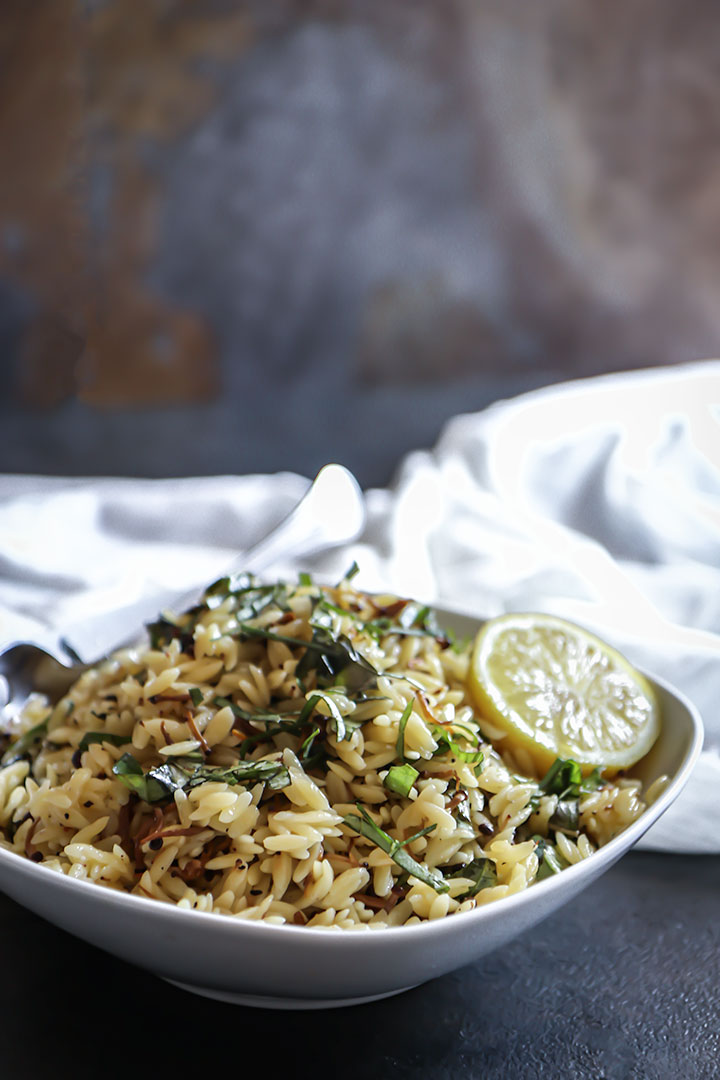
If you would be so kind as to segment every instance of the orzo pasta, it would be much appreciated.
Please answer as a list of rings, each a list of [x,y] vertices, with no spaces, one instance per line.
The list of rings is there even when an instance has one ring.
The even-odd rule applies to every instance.
[[[497,732],[476,714],[465,691],[470,645],[450,642],[426,607],[394,596],[371,596],[354,589],[349,576],[336,587],[315,585],[303,574],[298,585],[262,584],[245,575],[215,582],[198,605],[180,617],[165,616],[150,626],[150,644],[121,651],[87,672],[54,707],[38,696],[31,698],[12,733],[7,733],[0,772],[0,845],[72,877],[195,909],[273,923],[350,928],[407,925],[472,909],[513,893],[588,856],[637,817],[645,809],[637,780],[583,776],[572,761],[558,761],[543,779],[524,775]]]

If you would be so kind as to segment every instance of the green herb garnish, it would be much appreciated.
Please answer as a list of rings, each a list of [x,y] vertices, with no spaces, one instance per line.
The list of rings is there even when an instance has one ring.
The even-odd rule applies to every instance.
[[[344,581],[351,581],[359,572],[359,567],[356,560],[354,560],[350,567],[341,580],[338,584],[339,586]]]
[[[304,762],[307,761],[314,741],[320,733],[320,728],[316,727],[305,740],[301,744],[298,757]]]
[[[4,766],[10,765],[28,755],[35,743],[44,739],[47,734],[49,716],[48,718],[29,729],[14,742],[13,742],[0,760],[0,764]]]
[[[571,759],[557,758],[553,763],[538,785],[539,789],[547,794],[555,794],[559,796],[571,792],[573,787],[578,788],[582,780],[582,771],[578,763]]]
[[[420,773],[411,765],[406,763],[401,765],[393,766],[389,769],[383,781],[384,786],[389,790],[405,797],[408,795]]]
[[[216,696],[213,700],[213,704],[219,707],[229,707],[235,717],[246,725],[245,737],[240,745],[239,750],[240,756],[245,757],[258,743],[267,742],[273,736],[280,733],[291,734],[299,734],[305,725],[306,721],[312,710],[311,702],[307,702],[300,714],[284,714],[261,709],[253,713],[243,709],[226,697]],[[251,727],[251,721],[259,722],[265,725],[264,730],[257,730]]]
[[[323,700],[330,711],[334,726],[336,737],[340,741],[345,740],[348,736],[345,720],[339,708],[329,692],[315,691],[311,699],[316,701]]]
[[[447,876],[451,878],[466,878],[471,880],[472,884],[464,893],[455,898],[460,901],[473,897],[483,889],[497,885],[497,872],[495,864],[491,859],[480,857]]]
[[[348,638],[342,634],[335,636],[326,626],[315,627],[311,642],[293,642],[305,647],[306,651],[296,667],[296,676],[302,681],[311,671],[315,671],[318,684],[325,687],[341,683],[350,692],[358,692],[377,685],[378,672],[355,648]]]
[[[177,639],[183,652],[187,652],[193,642],[194,620],[181,615],[181,621],[176,621],[168,615],[163,614],[156,620],[145,625],[149,635],[151,648],[155,650],[161,650],[167,647],[171,641]]]
[[[127,753],[113,766],[113,772],[130,790],[150,804],[168,800],[176,789],[189,789],[206,782],[216,781],[234,785],[254,781],[264,781],[271,790],[278,790],[290,783],[289,771],[280,761],[242,761],[231,767],[198,765],[189,769],[179,762],[168,762],[152,769],[145,773],[140,764],[131,754]]]
[[[324,612],[337,614],[343,617],[350,617],[354,622],[362,621],[356,614],[338,605],[333,603],[325,598],[321,598],[317,604],[317,609]]]
[[[467,751],[461,748],[456,740],[452,738],[450,731],[440,725],[432,725],[432,735],[438,743],[438,750],[434,753],[438,755],[448,751],[461,761],[478,767],[484,761],[484,753],[480,750]],[[474,741],[471,737],[472,733],[468,734],[468,729],[462,728],[463,736],[470,741]]]
[[[597,767],[588,777],[584,778],[579,764],[572,759],[557,758],[538,785],[539,792],[558,795],[557,805],[549,823],[551,828],[572,836],[579,835],[579,797],[603,786],[604,781]],[[539,795],[531,797],[530,803],[535,811],[539,802]]]
[[[589,775],[582,780],[579,791],[580,794],[587,794],[603,787],[606,782],[602,776],[600,768],[596,767]]]
[[[407,602],[398,616],[395,622],[387,616],[380,616],[364,623],[364,630],[379,641],[381,637],[388,635],[432,637],[444,641],[450,641],[437,625],[434,613],[430,606]]]
[[[204,694],[198,687],[193,687],[189,689],[189,694],[194,707],[197,708],[202,704],[204,698]]]
[[[395,840],[376,824],[361,804],[355,804],[362,817],[351,814],[343,818],[343,824],[364,836],[389,855],[394,862],[411,875],[429,885],[439,893],[449,892],[449,887],[440,872],[418,863],[405,848],[415,840],[431,832],[436,828],[435,823],[403,841]]]
[[[554,847],[543,837],[535,834],[532,838],[536,843],[535,853],[538,859],[539,867],[536,878],[537,882],[547,877],[560,873],[565,868]]]
[[[589,776],[583,778],[582,770],[579,764],[572,759],[557,758],[548,771],[538,784],[539,789],[546,794],[555,794],[562,798],[569,796],[573,798],[597,790],[604,785],[605,781],[600,774],[600,769],[596,767]]]
[[[397,739],[396,744],[396,749],[398,757],[405,761],[404,733],[413,708],[413,703],[411,699],[407,704],[402,714],[399,722]]]
[[[220,597],[224,599],[231,595],[235,595],[252,590],[255,586],[255,579],[247,573],[243,572],[237,574],[224,576],[209,585],[204,591],[204,599],[209,598]]]
[[[126,753],[115,763],[112,771],[126,787],[140,798],[149,803],[158,802],[164,800],[170,796],[172,791],[165,782],[154,778],[150,773],[145,774],[140,764],[132,754]]]
[[[562,799],[558,801],[555,811],[549,821],[550,828],[572,836],[577,836],[579,832],[579,808],[577,799]]]
[[[204,591],[204,603],[198,607],[200,611],[214,608],[232,596],[237,601],[237,608],[233,616],[239,621],[254,618],[273,603],[282,610],[288,610],[287,595],[287,586],[283,583],[260,585],[252,575],[243,573],[220,578]]]
[[[250,781],[264,781],[270,790],[279,790],[289,785],[291,781],[287,767],[279,761],[242,761],[233,766],[227,768],[220,766],[200,766],[193,773],[186,786],[191,788],[206,782],[224,782],[232,786],[246,783]]]
[[[122,735],[105,732],[91,731],[85,733],[78,747],[79,752],[86,751],[91,744],[106,742],[114,746],[118,746],[123,745],[131,741],[131,735]]]
[[[219,707],[229,707],[236,718],[246,721],[258,721],[267,725],[273,723],[280,725],[283,730],[287,731],[298,726],[300,720],[291,720],[292,728],[287,727],[286,719],[297,714],[285,714],[274,711],[261,709],[251,712],[242,708],[226,697],[216,696],[213,700],[213,704]]]

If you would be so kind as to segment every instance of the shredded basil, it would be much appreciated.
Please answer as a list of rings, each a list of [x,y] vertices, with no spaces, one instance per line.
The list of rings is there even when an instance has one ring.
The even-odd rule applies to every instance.
[[[597,769],[587,779],[583,780],[581,768],[574,760],[557,758],[545,775],[538,783],[538,790],[532,793],[527,804],[534,815],[539,809],[542,794],[558,795],[558,801],[553,817],[550,821],[551,826],[570,835],[576,835],[578,831],[578,798],[581,793],[594,789],[594,785],[601,786],[603,782]],[[525,777],[517,776],[518,782],[525,782]]]
[[[241,621],[257,617],[260,613],[273,604],[283,611],[289,610],[287,586],[281,582],[263,586],[250,574],[242,573],[223,577],[212,583],[203,593],[203,601],[195,610],[199,612],[214,609],[231,597],[237,605],[233,615],[236,620]]]
[[[583,795],[595,790],[605,784],[598,767],[587,777],[583,777],[581,766],[572,759],[557,758],[538,785],[538,793],[531,797],[530,802],[533,811],[537,810],[541,793],[558,795],[558,803],[548,825],[553,829],[574,837],[579,834],[579,798]]]
[[[190,774],[186,768],[177,761],[169,761],[151,769],[146,775],[149,780],[162,786],[166,792],[163,798],[171,797],[175,790],[182,789],[189,786],[189,778]],[[185,763],[190,759],[184,758]]]
[[[298,756],[304,763],[308,760],[310,751],[315,740],[320,733],[320,728],[316,727],[312,731],[308,737],[302,742]]]
[[[460,800],[453,811],[453,816],[458,823],[462,825],[471,825],[472,821],[470,813],[470,807],[467,798]],[[457,786],[452,780],[448,787],[448,794],[451,795],[457,790]],[[461,786],[460,791],[466,791]],[[454,783],[455,787],[451,787]]]
[[[385,787],[389,790],[405,797],[408,795],[414,784],[420,774],[411,764],[406,763],[401,765],[393,766],[389,769],[383,781]]]
[[[263,627],[252,626],[244,622],[239,623],[236,633],[238,636],[263,638],[280,642],[287,644],[293,647],[308,647],[311,643],[304,640],[275,632]]]
[[[13,742],[0,760],[1,766],[7,766],[27,756],[36,742],[38,742],[45,738],[48,728],[48,718],[29,729],[14,742]]]
[[[413,636],[420,637],[436,637],[436,635],[420,627],[404,627],[397,623],[397,624],[386,618],[378,618],[364,624],[364,630],[371,634],[378,641],[385,636],[394,635],[409,637]]]
[[[463,653],[469,646],[472,640],[472,636],[465,636],[457,639],[452,632],[446,631],[446,636],[450,643],[450,646],[453,652],[459,655]]]
[[[579,791],[580,794],[587,794],[602,788],[606,782],[602,776],[600,768],[596,767],[589,775],[582,780]]]
[[[369,620],[363,624],[363,629],[378,641],[384,636],[391,635],[432,637],[444,642],[449,640],[437,624],[434,613],[429,606],[408,601],[398,615],[395,622],[387,616],[380,616],[375,619]]]
[[[222,696],[221,696],[215,696],[212,703],[220,708],[229,707],[235,716],[242,719],[252,719],[254,715],[238,706],[230,699]]]
[[[547,794],[555,794],[559,796],[566,792],[573,786],[578,786],[582,780],[582,771],[578,763],[571,759],[557,758],[553,763],[538,785],[539,789]]]
[[[363,630],[378,642],[385,635],[391,632],[393,624],[389,618],[385,617],[381,617],[376,619],[367,621],[363,623]],[[401,632],[399,626],[396,632]]]
[[[305,646],[306,651],[296,667],[296,676],[302,681],[311,671],[315,670],[318,685],[322,687],[341,684],[350,692],[358,692],[377,685],[378,672],[355,648],[345,635],[334,636],[328,628],[321,626],[315,628],[311,642],[299,642],[293,639],[288,639],[292,644]]]
[[[340,606],[333,603],[325,598],[321,598],[317,604],[317,610],[328,613],[333,613],[344,617],[348,617],[357,622],[362,622],[356,614]]]
[[[168,787],[164,780],[158,780],[149,773],[145,774],[140,764],[132,754],[126,753],[115,764],[112,771],[125,786],[140,798],[149,803],[158,802],[167,799],[174,789]]]
[[[455,898],[460,901],[473,897],[483,889],[497,885],[497,870],[494,862],[490,858],[481,857],[473,860],[453,873],[448,875],[451,878],[467,878],[472,882],[471,886],[461,895]]]
[[[539,790],[547,794],[557,794],[561,800],[567,796],[576,798],[580,795],[594,791],[603,786],[605,782],[600,773],[600,768],[595,768],[591,774],[584,778],[579,764],[572,759],[557,758],[545,775],[538,784]]]
[[[213,704],[219,707],[229,707],[235,717],[248,723],[255,721],[265,725],[264,730],[257,730],[252,734],[246,734],[239,748],[240,756],[245,757],[259,743],[269,741],[272,736],[283,733],[288,734],[299,734],[304,727],[314,705],[314,701],[308,701],[300,714],[286,714],[263,710],[252,712],[246,711],[227,698],[218,696],[213,699]]]
[[[222,782],[233,785],[254,781],[264,781],[270,790],[278,790],[290,784],[289,771],[280,761],[242,761],[231,767],[197,765],[189,769],[179,762],[168,762],[152,769],[145,773],[140,764],[131,754],[127,753],[113,766],[113,772],[130,790],[149,803],[161,802],[170,799],[176,789],[189,789],[209,781]]]
[[[186,786],[191,788],[206,782],[224,782],[232,786],[250,781],[262,781],[266,783],[268,788],[272,790],[278,790],[289,785],[291,781],[288,770],[282,762],[263,760],[259,761],[242,761],[233,766],[226,768],[219,766],[200,766],[193,773]]]
[[[431,832],[436,828],[435,824],[421,830],[404,841],[395,840],[376,824],[361,804],[355,804],[362,817],[351,814],[342,819],[345,825],[364,836],[389,855],[392,860],[409,874],[429,885],[439,893],[447,892],[450,888],[438,870],[429,868],[417,862],[407,850],[406,846],[415,840]]]
[[[267,724],[277,723],[282,730],[294,732],[300,728],[300,717],[294,718],[297,714],[285,714],[274,711],[261,709],[251,712],[242,708],[226,697],[216,696],[213,700],[213,704],[219,707],[229,707],[236,718],[248,721],[255,721]],[[288,718],[292,718],[288,724]]]
[[[171,641],[177,639],[183,652],[187,652],[192,646],[194,640],[193,636],[195,621],[189,613],[180,617],[182,621],[177,621],[162,613],[156,621],[145,624],[149,635],[151,648],[155,650],[161,650],[167,647]]]
[[[197,708],[202,704],[204,697],[203,693],[198,687],[193,687],[189,689],[189,694],[194,707]]]
[[[318,702],[323,699],[328,705],[336,734],[339,739],[348,739],[357,728],[366,722],[362,720],[354,721],[351,716],[343,716],[331,695],[331,691],[312,691],[299,713],[280,713],[264,710],[252,712],[243,709],[227,698],[218,696],[213,699],[213,704],[222,707],[229,707],[237,718],[250,722],[259,722],[265,724],[265,730],[246,737],[242,744],[243,748],[259,741],[266,741],[270,736],[282,733],[291,734],[300,734],[310,718]]]
[[[462,749],[447,729],[440,725],[432,725],[432,735],[438,743],[438,750],[434,753],[441,754],[449,751],[459,760],[477,767],[484,761],[484,755],[481,750],[467,751]],[[467,733],[467,729],[463,729],[463,734],[468,741],[472,741]]]
[[[407,630],[414,627],[434,636],[439,631],[434,621],[434,617],[430,607],[427,605],[421,605],[414,602],[408,602],[398,616],[398,622],[403,629]]]
[[[325,691],[312,691],[301,711],[293,728],[285,726],[284,730],[300,731],[314,711],[317,704],[320,700],[326,701],[330,710],[336,736],[340,740],[349,740],[354,732],[366,722],[365,720],[356,720],[349,716],[342,714],[331,696],[333,688],[329,688]]]
[[[78,747],[79,752],[86,751],[91,744],[105,742],[115,746],[121,746],[131,741],[131,735],[122,735],[105,732],[93,731],[85,733]]]
[[[543,837],[538,834],[532,837],[536,844],[535,851],[539,864],[539,868],[536,878],[537,882],[547,877],[560,873],[565,867],[554,847]]]
[[[298,725],[301,726],[305,724],[310,717],[315,708],[316,705],[320,698],[319,694],[312,694],[307,699],[298,717]]]
[[[396,745],[397,754],[400,759],[405,760],[404,736],[406,727],[413,708],[413,703],[411,699],[407,704],[400,718],[398,729],[398,735]]]
[[[244,572],[237,574],[224,576],[209,585],[204,591],[204,598],[213,597],[220,597],[224,599],[231,595],[234,595],[251,590],[255,587],[254,577]]]
[[[352,730],[348,730],[348,718],[344,717],[335,701],[334,701],[330,692],[315,691],[312,696],[313,699],[319,700],[323,700],[329,708],[335,729],[336,738],[340,741],[350,738],[352,732],[358,725],[354,725]]]
[[[549,821],[550,828],[573,836],[577,836],[579,832],[579,808],[577,799],[570,799],[566,800],[559,800],[552,816]]]

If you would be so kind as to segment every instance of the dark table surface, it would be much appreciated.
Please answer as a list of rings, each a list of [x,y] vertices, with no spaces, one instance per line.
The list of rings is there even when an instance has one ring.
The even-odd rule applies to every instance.
[[[720,859],[633,852],[567,907],[502,950],[468,967],[393,998],[365,1005],[322,1012],[282,1012],[221,1004],[182,991],[89,946],[0,897],[2,944],[0,1075],[5,1080],[67,1075],[143,1077],[245,1075],[251,1063],[254,1076],[378,1080],[390,1077],[581,1080],[709,1080],[720,1075],[720,1016],[718,982],[720,949]]]

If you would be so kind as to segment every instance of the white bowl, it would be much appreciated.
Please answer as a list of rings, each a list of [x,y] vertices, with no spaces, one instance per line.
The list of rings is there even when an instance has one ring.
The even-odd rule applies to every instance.
[[[105,950],[199,994],[239,1004],[281,1008],[320,1008],[356,1004],[395,994],[477,960],[532,927],[573,898],[625,854],[672,803],[685,785],[702,745],[702,724],[696,709],[675,690],[649,675],[659,695],[663,718],[661,734],[649,755],[632,771],[647,786],[664,773],[670,782],[656,801],[630,827],[586,860],[517,894],[466,913],[408,927],[347,930],[270,925],[188,910],[66,877],[0,847],[0,886],[11,898],[65,930]],[[462,634],[475,633],[480,621],[439,609],[439,622]]]

